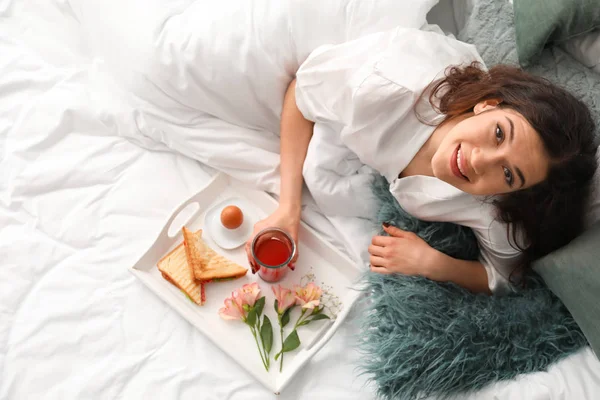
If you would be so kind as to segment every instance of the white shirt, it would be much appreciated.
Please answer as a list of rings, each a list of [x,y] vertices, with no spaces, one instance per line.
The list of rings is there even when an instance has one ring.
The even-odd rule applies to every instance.
[[[434,177],[420,176],[398,177],[436,128],[420,121],[414,113],[414,105],[431,81],[442,79],[446,68],[451,65],[466,64],[476,61],[483,62],[473,46],[432,31],[402,28],[390,31],[373,34],[343,44],[322,46],[315,50],[301,66],[296,75],[296,100],[298,108],[307,119],[315,122],[315,130],[307,158],[313,153],[331,159],[329,163],[339,177],[324,190],[320,188],[319,192],[329,193],[333,200],[335,191],[359,194],[358,186],[365,184],[369,168],[387,177],[392,193],[402,207],[410,214],[422,220],[452,222],[473,228],[480,247],[480,260],[487,271],[489,287],[494,293],[504,293],[510,289],[508,278],[520,254],[508,241],[506,225],[495,220],[492,206]],[[330,213],[367,215],[365,208],[373,205],[358,198],[354,205],[340,210],[340,205],[322,196],[316,196],[317,203]],[[423,120],[438,124],[444,118],[431,107],[427,92],[421,98],[417,109]],[[311,192],[318,192],[310,187],[324,184],[318,176],[312,176],[305,165],[305,180]],[[350,152],[343,154],[334,152],[332,147],[344,145]]]

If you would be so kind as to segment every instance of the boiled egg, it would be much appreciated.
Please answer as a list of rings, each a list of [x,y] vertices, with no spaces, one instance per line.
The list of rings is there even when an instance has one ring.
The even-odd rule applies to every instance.
[[[243,213],[240,208],[234,205],[229,205],[224,207],[220,215],[221,224],[228,229],[236,229],[242,225],[244,218]]]

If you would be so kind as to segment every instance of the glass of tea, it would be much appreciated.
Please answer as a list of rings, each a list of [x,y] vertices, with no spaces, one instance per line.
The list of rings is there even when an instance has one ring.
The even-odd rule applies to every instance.
[[[296,244],[290,235],[284,230],[277,228],[268,228],[259,232],[255,237],[251,245],[251,249],[252,257],[255,263],[259,277],[266,282],[277,282],[283,279],[287,274],[288,270],[293,268],[290,264],[296,253]]]

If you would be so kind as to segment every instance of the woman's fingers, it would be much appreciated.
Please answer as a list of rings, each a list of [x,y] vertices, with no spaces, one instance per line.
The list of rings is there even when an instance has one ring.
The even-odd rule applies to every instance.
[[[298,243],[297,239],[294,239],[295,244],[296,248],[296,252],[294,257],[293,258],[290,263],[293,264],[295,264],[297,262],[299,255],[299,250]]]
[[[376,246],[387,247],[385,246],[390,246],[394,242],[395,238],[387,236],[374,236],[372,239],[372,244]]]
[[[245,249],[249,262],[251,259],[250,242],[251,241],[247,241],[245,244]]]
[[[387,226],[383,225],[383,227],[384,231],[388,233],[390,236],[395,237],[406,237],[406,236],[411,234],[411,232],[405,231],[397,227],[391,225]]]
[[[369,261],[371,266],[380,267],[386,268],[388,266],[388,262],[385,258],[378,256],[371,255]]]
[[[383,267],[379,267],[377,266],[371,265],[370,270],[373,272],[383,274],[392,274],[392,272],[387,269]]]
[[[250,241],[248,241],[245,246],[245,250],[247,254],[247,258],[253,274],[254,273],[257,271],[256,266],[252,257]]]
[[[257,223],[253,232],[251,236],[248,240],[245,245],[245,249],[250,267],[253,274],[257,272],[259,268],[255,261],[253,259],[251,246],[255,236],[259,232],[260,228]]]
[[[368,252],[373,256],[385,257],[385,253],[386,253],[385,247],[378,246],[371,244],[368,248]]]

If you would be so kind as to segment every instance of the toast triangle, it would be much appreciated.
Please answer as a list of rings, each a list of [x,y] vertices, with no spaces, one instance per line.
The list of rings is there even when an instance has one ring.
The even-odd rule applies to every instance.
[[[200,274],[200,276],[196,275],[196,279],[202,282],[211,281],[217,279],[235,279],[246,275],[248,269],[243,267],[219,254],[217,254],[211,258],[206,268]]]
[[[157,265],[159,270],[165,279],[173,284],[181,290],[193,301],[197,304],[202,305],[205,303],[206,299],[204,284],[200,282],[196,281],[191,267],[188,262],[186,251],[184,244],[182,243],[160,260]],[[195,236],[200,237],[201,231],[194,233],[189,232]]]
[[[185,227],[181,228],[183,229],[184,246],[186,250],[187,262],[191,266],[195,279],[199,279],[203,271],[207,269],[210,261],[217,253],[201,239],[202,234],[202,230],[199,230],[197,235],[193,233]]]

